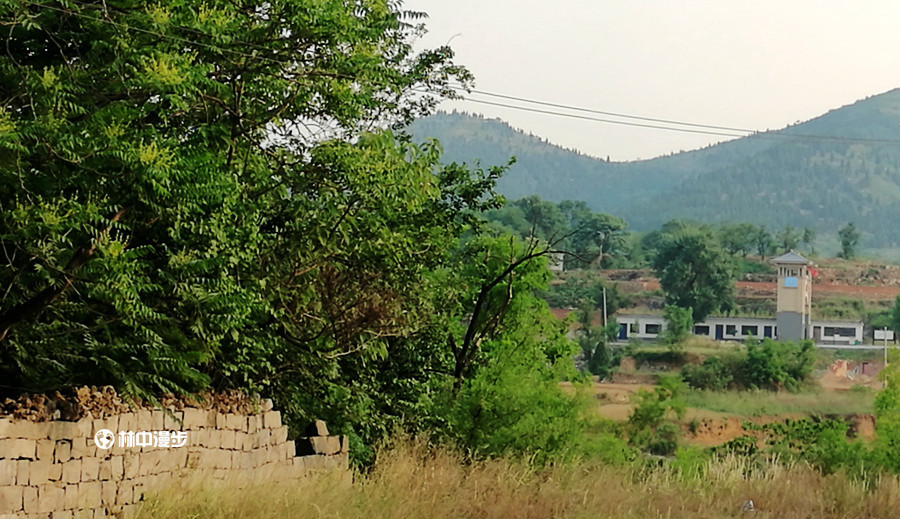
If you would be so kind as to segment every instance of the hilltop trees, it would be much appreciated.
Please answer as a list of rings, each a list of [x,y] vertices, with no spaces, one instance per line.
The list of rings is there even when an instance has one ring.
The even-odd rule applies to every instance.
[[[755,248],[757,239],[758,228],[752,224],[746,223],[738,224],[724,224],[719,229],[720,240],[723,246],[729,253],[746,257]]]
[[[860,233],[856,228],[853,222],[849,222],[838,231],[838,237],[840,241],[841,251],[837,256],[846,259],[852,259],[856,254],[856,248],[860,237]]]
[[[815,248],[816,232],[809,227],[805,227],[802,232],[802,242],[806,244],[810,254],[815,255]]]
[[[790,225],[787,225],[777,234],[776,238],[780,244],[783,251],[795,250],[798,246],[801,239],[801,233],[797,229]]]

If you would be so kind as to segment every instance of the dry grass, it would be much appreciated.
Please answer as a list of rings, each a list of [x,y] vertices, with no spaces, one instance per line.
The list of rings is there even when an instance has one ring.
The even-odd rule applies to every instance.
[[[684,477],[671,468],[641,472],[633,468],[614,468],[589,462],[538,469],[514,461],[500,460],[467,464],[451,451],[429,448],[419,442],[407,442],[383,452],[376,467],[368,475],[357,475],[352,486],[333,478],[310,479],[292,484],[262,482],[256,487],[237,491],[226,484],[173,488],[152,498],[139,515],[140,519],[229,518],[412,518],[517,518],[722,518],[751,516],[740,511],[741,503],[752,498],[758,510],[751,515],[758,518],[860,518],[895,517],[900,506],[900,483],[896,477],[886,477],[867,488],[865,484],[840,475],[822,476],[805,466],[772,465],[753,470],[741,460],[733,459],[709,464],[703,477]]]

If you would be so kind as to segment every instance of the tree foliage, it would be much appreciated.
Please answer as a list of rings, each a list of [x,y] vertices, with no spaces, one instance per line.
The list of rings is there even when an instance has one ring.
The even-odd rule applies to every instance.
[[[692,318],[692,309],[688,308],[683,308],[673,305],[667,305],[664,311],[664,317],[666,324],[666,328],[663,337],[664,341],[674,348],[679,347],[680,343],[686,339],[692,334],[694,322]]]
[[[117,2],[0,2],[7,52],[0,60],[0,262],[0,368],[5,392],[45,391],[76,384],[112,384],[131,397],[234,387],[273,396],[293,426],[315,417],[329,420],[336,429],[368,441],[423,413],[435,391],[458,389],[489,363],[496,341],[514,343],[529,293],[545,286],[545,249],[482,236],[480,213],[501,206],[492,189],[503,168],[473,169],[457,164],[439,165],[440,147],[433,141],[415,146],[406,136],[388,131],[430,111],[452,82],[470,83],[468,71],[453,64],[449,48],[412,52],[422,14],[401,11],[395,2],[375,0],[355,4],[300,1],[245,4],[188,1],[141,4]],[[548,358],[561,359],[566,341],[550,340],[540,349]]]
[[[802,232],[790,225],[786,225],[782,230],[777,233],[776,238],[783,252],[788,252],[797,249],[798,246],[802,237],[801,233]]]
[[[694,322],[701,322],[712,312],[730,309],[733,304],[735,272],[734,260],[723,251],[710,231],[702,229],[690,229],[665,235],[653,261],[653,266],[662,287],[666,294],[667,304],[685,308],[691,308]]]
[[[856,228],[854,222],[849,222],[838,231],[838,237],[840,242],[841,250],[837,256],[846,259],[852,259],[856,254],[856,250],[861,234]]]

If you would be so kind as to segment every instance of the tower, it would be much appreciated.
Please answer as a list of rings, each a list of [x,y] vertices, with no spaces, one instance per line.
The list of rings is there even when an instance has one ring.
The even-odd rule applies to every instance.
[[[812,335],[810,321],[811,307],[811,295],[812,281],[809,268],[815,265],[811,261],[792,251],[770,260],[776,266],[778,275],[776,315],[777,337],[780,341],[809,339]]]

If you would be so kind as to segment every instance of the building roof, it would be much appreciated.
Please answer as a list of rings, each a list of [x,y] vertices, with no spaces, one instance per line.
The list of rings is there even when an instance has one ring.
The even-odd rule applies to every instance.
[[[809,260],[791,250],[788,252],[778,257],[770,259],[771,263],[782,264],[787,264],[810,265],[814,264]]]

